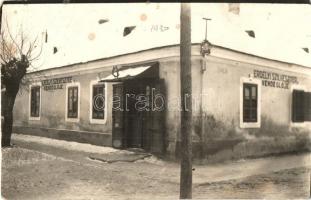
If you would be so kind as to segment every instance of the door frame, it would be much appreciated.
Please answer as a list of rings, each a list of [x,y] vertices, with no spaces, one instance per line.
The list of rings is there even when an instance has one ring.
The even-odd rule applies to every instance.
[[[151,109],[150,111],[144,111],[143,115],[141,119],[142,120],[141,127],[141,143],[140,147],[147,151],[151,151],[156,148],[152,146],[154,142],[153,139],[153,127],[151,127],[153,122],[149,122],[145,120],[154,120],[153,118],[155,114]],[[149,85],[151,93],[153,87],[162,80],[163,83],[163,79],[155,78],[150,78],[146,79],[138,79],[128,80],[118,84],[123,84],[123,94],[122,92],[123,97],[121,99],[123,100],[122,105],[123,112],[127,112],[125,109],[125,97],[126,93],[131,85],[135,85],[137,84],[142,85],[146,92],[147,85],[148,87]],[[131,148],[129,140],[129,135],[126,130],[128,126],[127,123],[129,122],[126,115],[128,114],[124,113],[121,115],[122,119],[122,134],[118,133],[117,138],[122,142],[120,148]],[[155,153],[165,153],[165,142],[166,138],[165,129],[165,117],[166,113],[163,113],[163,128],[161,127],[163,134],[161,135],[162,145],[161,150]],[[114,129],[115,123],[115,114],[113,109],[112,114],[113,121],[112,119],[112,143],[114,143],[114,138],[116,138],[115,127]],[[113,86],[113,95],[115,95],[115,90]]]

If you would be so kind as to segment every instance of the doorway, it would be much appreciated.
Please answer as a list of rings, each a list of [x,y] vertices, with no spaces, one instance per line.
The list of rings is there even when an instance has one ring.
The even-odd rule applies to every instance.
[[[113,85],[113,95],[118,97],[121,102],[117,102],[121,109],[117,109],[113,108],[112,116],[113,118],[113,127],[112,131],[113,139],[113,146],[119,148],[140,148],[153,153],[164,153],[165,149],[165,100],[165,93],[164,80],[160,79],[154,79],[150,78],[144,79],[144,78],[129,80]],[[159,97],[163,97],[158,103],[156,110],[153,104],[155,103],[154,98],[155,96]],[[161,110],[159,105],[163,106]]]

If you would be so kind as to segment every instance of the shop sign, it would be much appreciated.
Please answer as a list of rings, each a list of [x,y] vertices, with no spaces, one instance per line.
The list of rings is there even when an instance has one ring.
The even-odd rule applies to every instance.
[[[291,76],[283,74],[281,74],[273,72],[269,72],[261,70],[254,70],[254,78],[257,78],[262,79],[262,85],[268,87],[272,87],[285,89],[289,89],[289,85],[290,83],[297,84],[299,83],[297,77],[295,76]]]
[[[42,86],[44,90],[52,90],[63,89],[63,85],[66,83],[71,83],[72,81],[72,77],[61,77],[63,78],[58,78],[43,80],[41,82]]]

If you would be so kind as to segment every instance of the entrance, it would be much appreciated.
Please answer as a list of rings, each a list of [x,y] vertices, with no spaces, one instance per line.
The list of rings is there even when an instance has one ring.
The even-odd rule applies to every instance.
[[[121,83],[114,84],[113,89],[114,105],[112,114],[113,120],[113,127],[112,131],[113,139],[113,146],[117,148],[141,148],[154,153],[164,153],[165,147],[165,99],[164,80],[153,78],[138,78],[131,80],[127,80]]]

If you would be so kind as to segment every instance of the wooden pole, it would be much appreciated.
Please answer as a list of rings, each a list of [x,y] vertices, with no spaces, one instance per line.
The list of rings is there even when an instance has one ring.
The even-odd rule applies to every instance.
[[[191,9],[189,3],[181,3],[181,15],[180,44],[180,73],[181,95],[181,103],[182,107],[181,114],[181,162],[180,185],[180,199],[192,199],[192,147],[191,143],[192,121],[192,105],[191,96],[192,92],[191,65]]]

